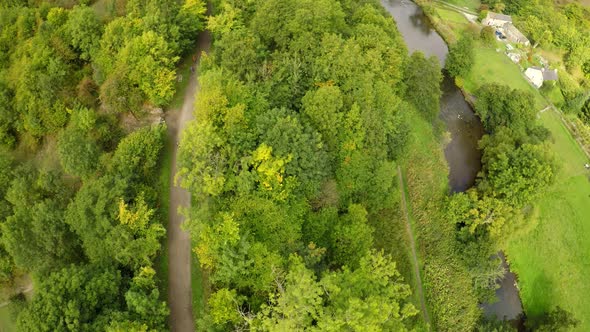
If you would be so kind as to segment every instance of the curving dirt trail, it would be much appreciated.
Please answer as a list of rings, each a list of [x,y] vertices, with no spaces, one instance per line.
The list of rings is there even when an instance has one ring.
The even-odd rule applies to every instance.
[[[182,230],[181,226],[185,219],[179,210],[190,206],[190,193],[174,184],[174,177],[177,172],[178,143],[182,132],[189,120],[193,119],[194,104],[198,89],[197,73],[191,73],[189,83],[185,91],[184,102],[180,109],[174,109],[167,112],[166,119],[171,144],[173,144],[171,178],[169,217],[167,234],[168,240],[168,284],[168,300],[170,311],[170,327],[172,332],[194,332],[194,322],[192,306],[191,271],[191,241],[188,233]],[[208,51],[211,43],[211,38],[208,32],[202,32],[198,40],[196,69],[202,51]]]
[[[399,183],[401,194],[401,205],[404,216],[411,252],[412,263],[414,270],[414,275],[416,279],[416,291],[418,296],[420,300],[421,312],[423,316],[424,320],[428,326],[431,326],[430,318],[426,307],[420,271],[420,268],[418,262],[414,237],[409,217],[405,192],[405,188],[402,171],[399,165],[397,171],[398,171]]]

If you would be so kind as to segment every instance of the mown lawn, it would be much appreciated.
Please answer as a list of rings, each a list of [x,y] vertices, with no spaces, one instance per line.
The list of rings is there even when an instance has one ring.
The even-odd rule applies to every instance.
[[[554,141],[552,145],[561,166],[555,187],[538,202],[538,225],[531,233],[508,242],[507,252],[513,271],[517,273],[523,302],[528,317],[534,317],[558,305],[574,314],[581,322],[576,331],[590,331],[590,284],[587,279],[590,274],[590,224],[590,173],[583,168],[588,159],[564,126],[556,113],[552,111],[545,111],[541,117],[541,123],[551,131]]]
[[[448,9],[447,9],[441,5],[435,4],[436,11],[440,18],[445,21],[445,23],[451,22],[461,24],[468,24],[469,22],[466,18],[465,16],[458,12]]]
[[[522,75],[519,67],[515,64],[502,52],[496,52],[495,49],[489,48],[476,44],[475,51],[475,62],[470,73],[464,80],[464,87],[469,93],[474,94],[477,89],[482,85],[486,83],[496,83],[506,85],[514,89],[519,89],[532,92],[535,97],[536,106],[539,110],[545,107],[547,103],[536,88],[533,87]]]
[[[471,9],[469,10],[475,11],[478,9],[481,4],[482,3],[478,0],[443,0],[443,2],[447,2],[454,5],[464,8]]]

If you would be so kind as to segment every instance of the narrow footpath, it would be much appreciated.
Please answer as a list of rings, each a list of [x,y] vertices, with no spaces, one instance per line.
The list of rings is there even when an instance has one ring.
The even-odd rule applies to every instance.
[[[177,160],[178,156],[178,143],[187,122],[193,119],[194,105],[199,86],[196,73],[192,72],[189,79],[189,83],[185,91],[184,102],[180,109],[169,110],[166,115],[166,120],[168,127],[168,132],[173,149],[172,158],[169,217],[167,234],[168,242],[168,283],[168,300],[170,311],[170,326],[172,332],[194,332],[194,321],[192,305],[191,270],[191,241],[188,233],[182,230],[181,226],[185,219],[179,210],[190,207],[190,194],[175,184],[174,178],[178,170]],[[203,32],[199,37],[197,51],[197,62],[194,66],[198,65],[202,52],[209,50],[211,39],[208,32]]]
[[[426,306],[422,284],[421,276],[416,251],[414,236],[411,225],[408,212],[406,197],[405,192],[405,187],[401,168],[402,167],[398,166],[398,173],[399,183],[401,195],[401,206],[405,221],[407,234],[408,236],[411,252],[412,265],[413,265],[416,282],[416,292],[419,298],[420,302],[420,307],[424,320],[429,327],[431,327],[431,323],[429,315]]]

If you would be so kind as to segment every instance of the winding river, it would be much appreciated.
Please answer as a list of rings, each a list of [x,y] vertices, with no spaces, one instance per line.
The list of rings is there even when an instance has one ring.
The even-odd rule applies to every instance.
[[[450,134],[451,139],[444,151],[449,168],[449,184],[452,192],[462,192],[473,186],[477,174],[481,168],[481,152],[478,148],[478,142],[484,132],[480,121],[464,98],[463,94],[455,85],[453,81],[445,75],[441,88],[443,92],[440,103],[440,116]],[[381,4],[389,12],[396,22],[398,29],[403,37],[410,52],[421,51],[427,56],[436,56],[443,67],[448,51],[446,43],[436,31],[419,6],[408,0],[381,0]],[[508,270],[504,257],[500,254],[507,272],[500,284],[501,286],[496,292],[498,302],[491,304],[482,304],[485,315],[490,317],[494,316],[511,320],[516,318],[522,311],[522,307],[515,284],[515,275]]]

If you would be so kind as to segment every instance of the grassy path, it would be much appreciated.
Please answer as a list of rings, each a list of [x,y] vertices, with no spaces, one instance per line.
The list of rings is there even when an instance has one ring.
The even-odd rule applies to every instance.
[[[416,280],[416,291],[418,296],[420,300],[421,311],[423,315],[424,320],[428,326],[431,326],[431,322],[426,306],[422,284],[422,281],[416,251],[416,247],[413,233],[409,217],[403,177],[401,168],[402,167],[398,166],[398,173],[399,183],[401,194],[401,206],[404,217],[407,232],[411,251],[411,256],[414,273]]]
[[[181,109],[170,110],[167,114],[166,120],[168,125],[170,140],[172,144],[172,163],[170,175],[170,196],[168,228],[167,232],[168,240],[168,301],[170,309],[170,325],[171,331],[188,332],[194,331],[194,324],[191,273],[191,242],[189,234],[181,228],[185,220],[185,216],[180,211],[190,206],[190,193],[175,184],[174,179],[178,169],[177,161],[178,157],[178,143],[187,122],[193,118],[195,101],[198,88],[197,75],[192,71],[185,93]],[[201,51],[208,50],[210,43],[210,37],[208,33],[203,33],[199,38],[197,52],[200,60]]]

